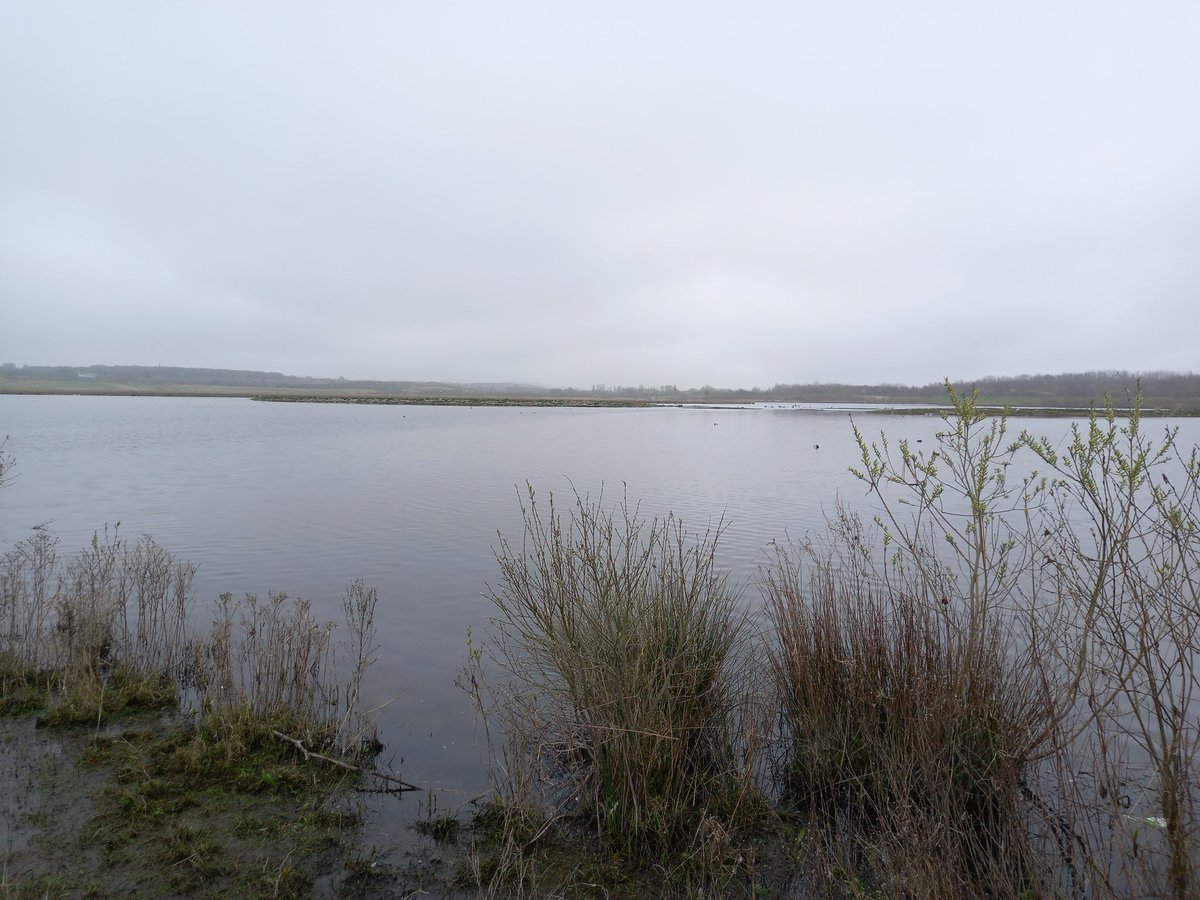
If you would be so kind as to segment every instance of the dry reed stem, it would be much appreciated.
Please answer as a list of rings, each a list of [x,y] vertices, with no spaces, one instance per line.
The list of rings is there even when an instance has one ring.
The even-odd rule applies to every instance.
[[[716,567],[715,548],[721,527],[694,540],[674,517],[645,521],[628,502],[609,512],[601,502],[577,496],[568,513],[560,513],[552,496],[544,516],[531,489],[523,509],[526,530],[518,548],[502,537],[497,552],[502,580],[490,594],[499,614],[489,647],[491,658],[504,672],[500,711],[506,735],[506,795],[515,807],[548,810],[548,816],[585,813],[598,840],[642,860],[695,841],[699,824],[711,817],[734,831],[754,814],[755,804],[746,799],[756,761],[748,759],[738,732],[739,682],[744,676],[745,611]]]
[[[351,629],[347,644],[353,664],[345,684],[340,686],[334,664],[333,624],[316,622],[308,602],[273,593],[265,602],[251,595],[240,601],[223,594],[207,635],[194,633],[193,565],[178,560],[147,536],[130,546],[116,529],[104,529],[79,553],[61,558],[55,538],[40,529],[0,559],[0,685],[6,690],[40,681],[70,715],[101,716],[114,676],[138,697],[161,702],[164,684],[195,699],[207,716],[234,720],[248,711],[259,720],[285,722],[299,730],[308,742],[357,756],[379,749],[370,712],[361,712],[362,683],[376,653],[373,619],[378,592],[357,581],[347,588],[343,609]]]

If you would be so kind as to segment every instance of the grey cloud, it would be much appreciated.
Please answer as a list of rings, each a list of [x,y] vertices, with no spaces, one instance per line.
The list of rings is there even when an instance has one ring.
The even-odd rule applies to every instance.
[[[812,380],[902,380],[1086,368],[1193,368],[1200,231],[1199,11],[1185,6],[1078,8],[1068,3],[1014,4],[607,4],[583,10],[560,4],[73,4],[13,3],[0,38],[0,114],[9,125],[0,148],[0,281],[6,320],[0,355],[19,362],[172,362],[359,377],[747,385]]]

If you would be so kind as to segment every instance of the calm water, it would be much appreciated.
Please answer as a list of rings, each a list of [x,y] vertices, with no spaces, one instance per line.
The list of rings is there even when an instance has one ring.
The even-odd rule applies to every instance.
[[[615,500],[624,489],[649,515],[675,511],[693,531],[726,520],[722,561],[739,579],[751,578],[770,541],[821,529],[823,514],[840,498],[863,509],[864,491],[847,471],[856,453],[847,409],[538,409],[276,404],[237,399],[0,396],[0,432],[17,461],[15,480],[0,492],[0,552],[26,536],[32,526],[49,521],[64,553],[84,546],[95,529],[118,522],[129,539],[147,532],[173,553],[200,565],[194,589],[202,601],[222,593],[282,591],[309,598],[326,617],[339,618],[341,588],[356,577],[378,587],[381,652],[368,689],[378,703],[395,698],[381,716],[382,735],[407,781],[471,796],[486,785],[468,700],[453,684],[465,654],[468,628],[480,635],[491,612],[483,592],[498,570],[491,552],[498,532],[519,535],[518,492],[528,480],[540,493],[599,492]],[[858,410],[854,418],[867,433],[929,442],[942,423],[935,417],[885,416]],[[1014,436],[1023,426],[1061,440],[1070,426],[1066,420],[1012,421]],[[1197,441],[1200,425],[1184,419],[1180,438],[1189,446]],[[745,602],[760,602],[751,588]]]

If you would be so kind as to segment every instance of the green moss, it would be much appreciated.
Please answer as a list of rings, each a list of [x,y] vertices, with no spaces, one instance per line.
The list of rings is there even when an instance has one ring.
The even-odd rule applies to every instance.
[[[197,893],[252,897],[306,894],[319,876],[330,889],[356,877],[352,868],[361,820],[352,794],[353,774],[316,760],[307,761],[293,746],[270,736],[270,726],[215,729],[179,719],[159,718],[124,718],[108,730],[110,736],[88,739],[94,730],[62,728],[53,739],[67,754],[46,769],[46,787],[30,787],[36,807],[22,820],[32,839],[27,852],[14,851],[5,863],[9,873],[0,896],[179,896]],[[45,806],[51,789],[63,802]],[[67,873],[50,879],[53,869]]]
[[[16,717],[41,710],[45,702],[45,691],[33,685],[15,683],[11,685],[4,684],[0,692],[0,717]]]

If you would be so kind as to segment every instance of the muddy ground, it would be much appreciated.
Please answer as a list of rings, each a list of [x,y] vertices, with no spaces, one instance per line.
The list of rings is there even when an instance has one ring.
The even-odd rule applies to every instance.
[[[380,846],[372,841],[362,779],[278,747],[266,747],[222,768],[218,748],[189,736],[190,725],[174,713],[152,713],[100,727],[42,728],[34,714],[0,718],[0,897],[344,896],[349,897],[446,896],[461,893],[451,884],[463,869],[463,852],[414,828]]]

